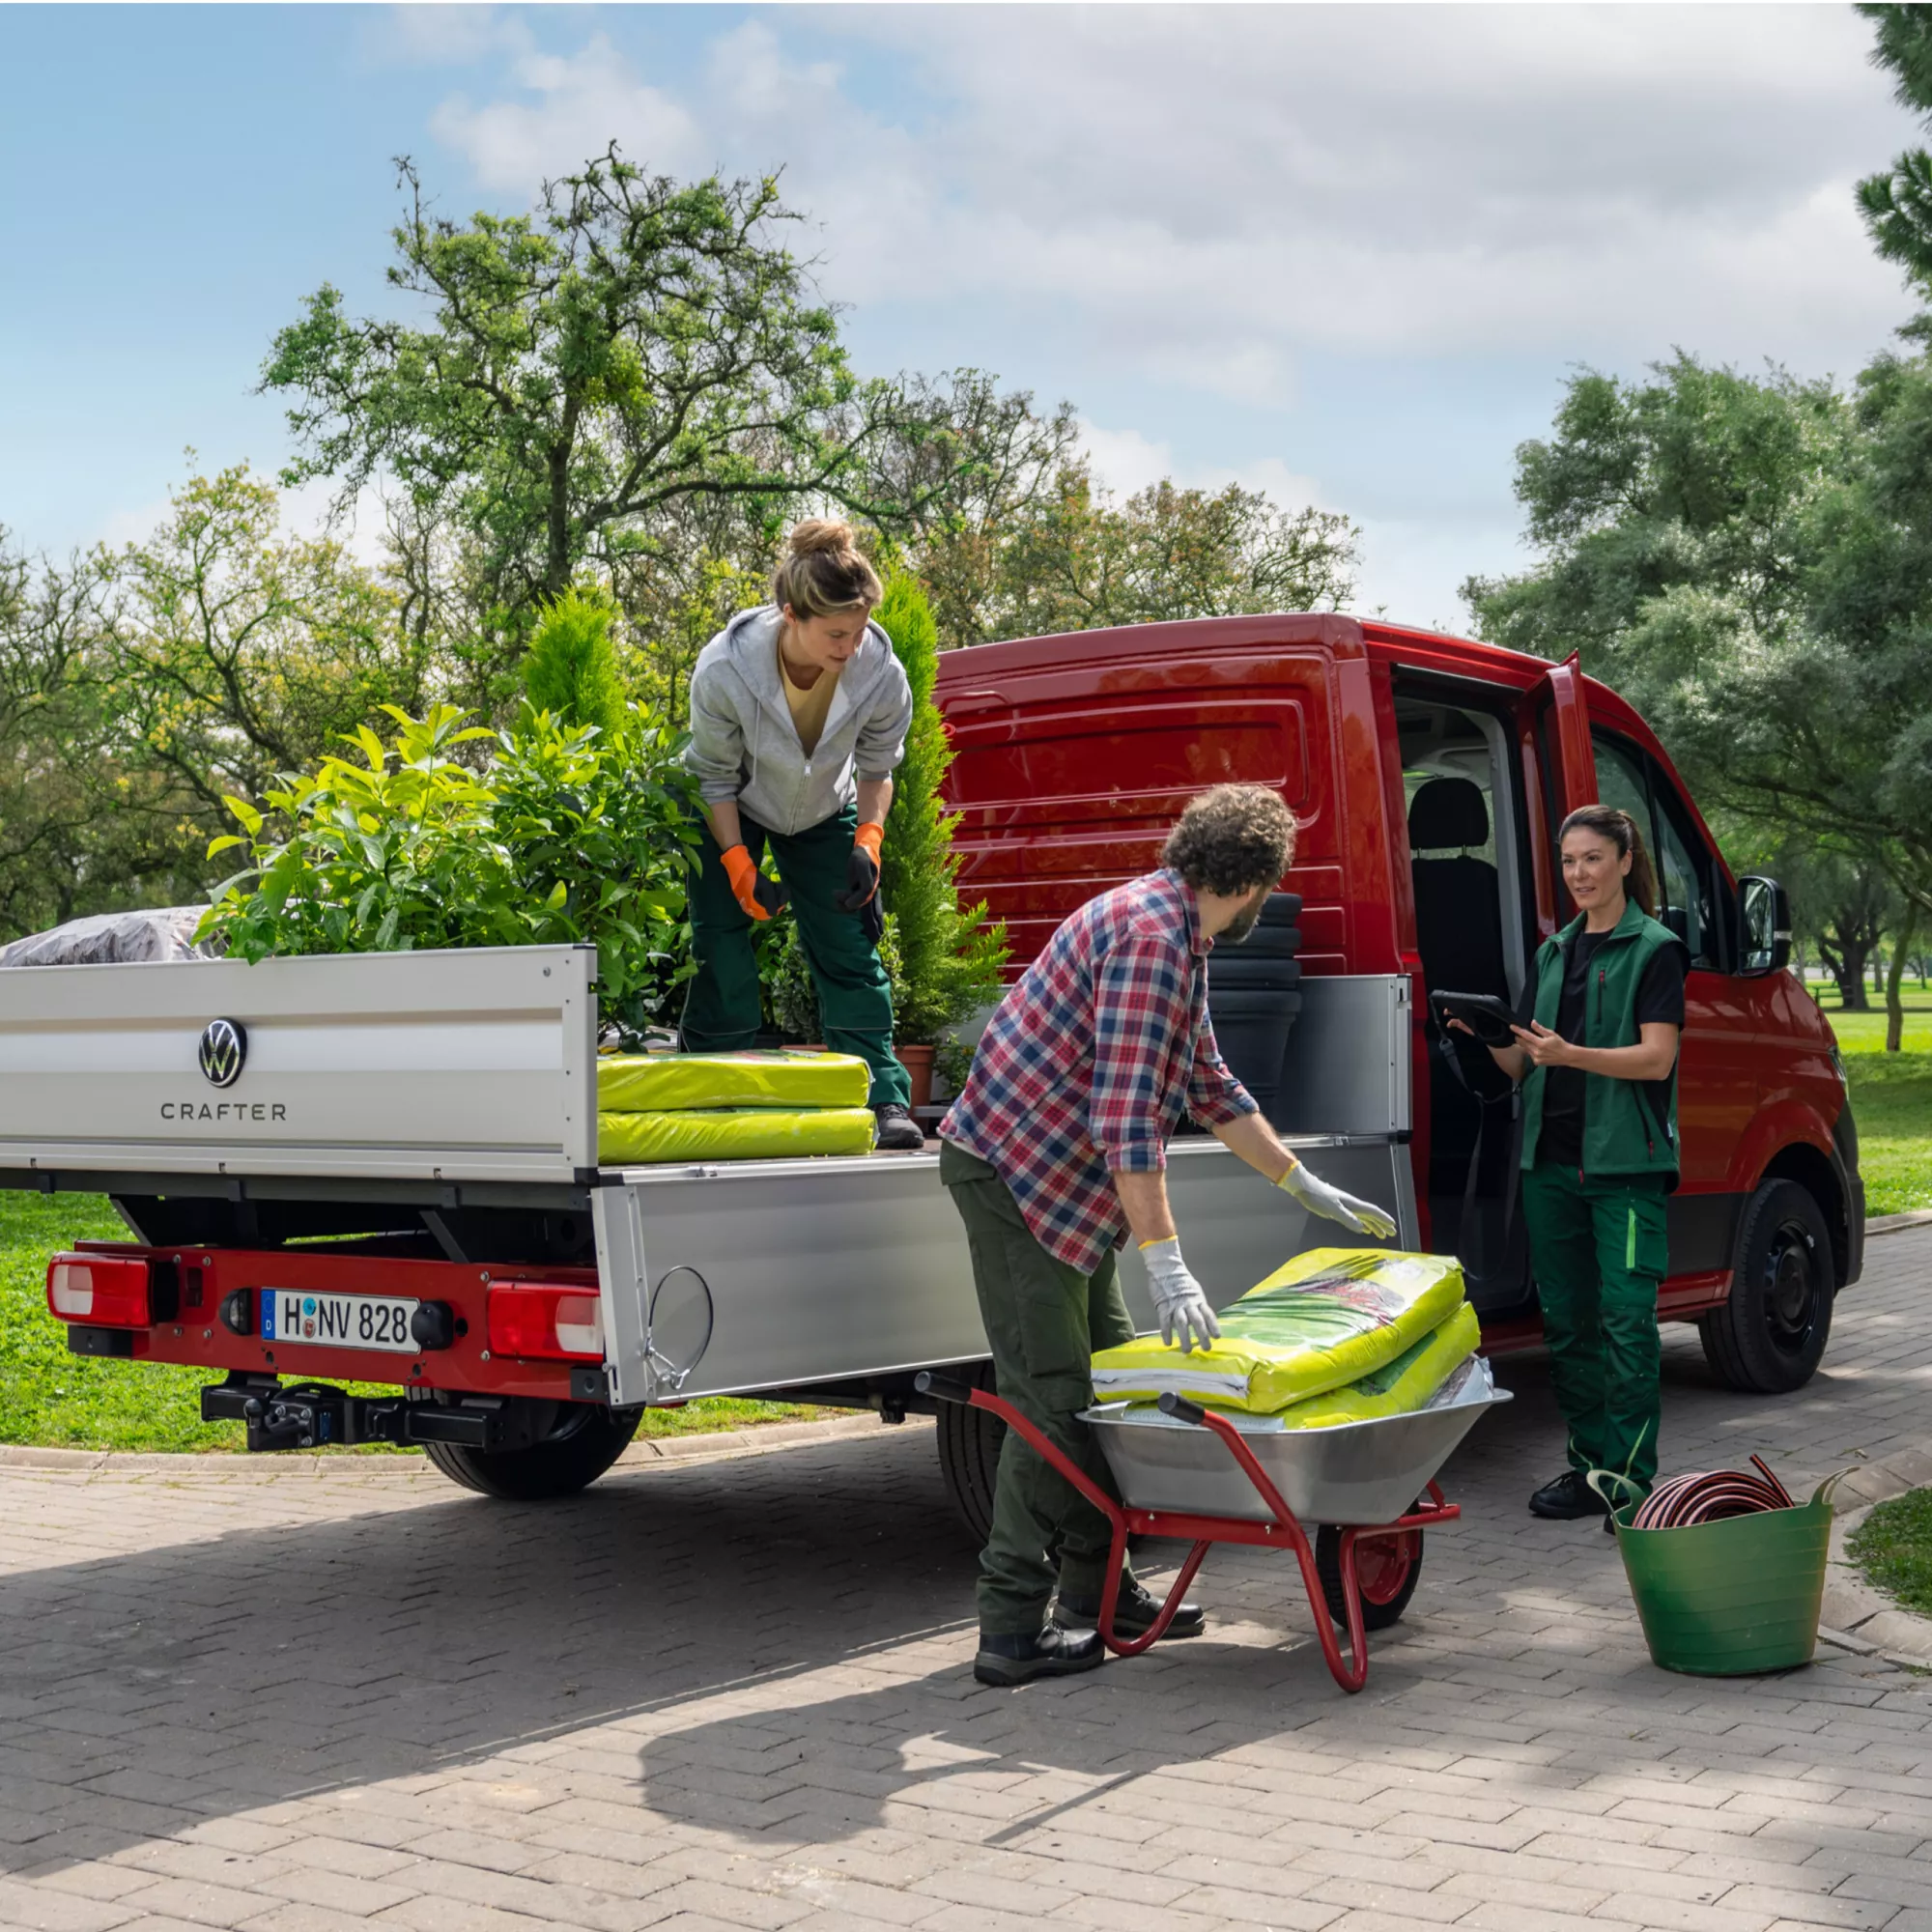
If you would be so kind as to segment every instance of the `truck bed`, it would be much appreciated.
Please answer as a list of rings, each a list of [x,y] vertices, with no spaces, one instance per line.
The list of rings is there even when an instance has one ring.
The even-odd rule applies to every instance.
[[[143,1244],[433,1259],[486,1281],[490,1264],[595,1267],[607,1358],[599,1395],[617,1406],[715,1394],[848,1386],[986,1355],[962,1230],[938,1181],[936,1153],[602,1169],[595,1151],[595,952],[580,946],[286,960],[33,968],[0,972],[0,1185],[110,1193]],[[1311,981],[1292,1048],[1286,1129],[1336,1184],[1391,1206],[1410,1245],[1417,1233],[1407,1156],[1407,981],[1368,977]],[[1337,1237],[1209,1139],[1179,1139],[1171,1148],[1171,1188],[1192,1265],[1220,1302],[1232,1299],[1297,1251]],[[708,1309],[709,1339],[695,1367],[667,1355],[668,1328],[684,1342],[696,1305]],[[280,1375],[357,1374],[285,1342],[273,1365]],[[1140,1264],[1127,1253],[1122,1283],[1138,1321],[1151,1320]],[[180,1328],[154,1347],[165,1359],[201,1359]],[[455,1357],[416,1367],[426,1388],[457,1368]],[[482,1375],[474,1345],[458,1352],[472,1379]]]

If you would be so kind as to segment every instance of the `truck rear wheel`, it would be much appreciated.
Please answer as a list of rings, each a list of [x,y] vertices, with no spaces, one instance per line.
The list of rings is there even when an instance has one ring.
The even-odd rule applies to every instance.
[[[939,1461],[948,1494],[960,1520],[982,1547],[991,1531],[993,1496],[998,1460],[1007,1426],[988,1411],[959,1404],[940,1402],[936,1418]],[[992,1363],[986,1362],[973,1372],[958,1371],[958,1378],[992,1392],[995,1386]]]
[[[1730,1293],[1725,1303],[1698,1321],[1706,1359],[1725,1385],[1744,1392],[1783,1393],[1802,1387],[1816,1371],[1829,1338],[1835,1283],[1830,1235],[1824,1215],[1812,1194],[1796,1180],[1773,1179],[1762,1184],[1747,1203],[1739,1229]]]
[[[440,1443],[425,1444],[428,1459],[455,1483],[479,1493],[503,1500],[545,1500],[576,1493],[596,1480],[615,1462],[637,1433],[642,1410],[614,1411],[595,1405],[560,1405],[552,1430],[542,1440],[522,1449],[486,1451]]]

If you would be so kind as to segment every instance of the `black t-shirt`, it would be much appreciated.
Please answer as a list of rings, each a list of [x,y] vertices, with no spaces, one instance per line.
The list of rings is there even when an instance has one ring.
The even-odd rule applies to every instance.
[[[1581,1068],[1550,1066],[1546,1073],[1542,1119],[1542,1134],[1536,1157],[1581,1167],[1585,1077]],[[1684,1025],[1686,976],[1683,952],[1679,946],[1663,946],[1650,958],[1640,979],[1635,1005],[1635,1022]],[[1584,931],[1573,941],[1553,1032],[1572,1043],[1580,1043],[1584,1033],[1585,1004],[1591,960],[1608,934]],[[1534,1016],[1536,987],[1534,978],[1526,982],[1518,1009],[1518,1023],[1527,1029]],[[1659,1118],[1662,1118],[1668,1083],[1649,1083]]]

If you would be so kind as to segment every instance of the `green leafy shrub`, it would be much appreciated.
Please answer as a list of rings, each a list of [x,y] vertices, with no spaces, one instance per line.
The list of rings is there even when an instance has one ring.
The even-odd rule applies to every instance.
[[[522,668],[525,690],[533,711],[547,712],[572,727],[596,726],[608,740],[618,735],[626,721],[626,696],[610,630],[615,611],[602,592],[572,589],[547,606],[533,633]]]
[[[903,1043],[931,1043],[1003,990],[1001,975],[1009,955],[1003,923],[988,923],[983,903],[961,909],[955,884],[959,862],[951,845],[958,817],[945,810],[940,789],[953,754],[933,697],[938,667],[937,628],[926,595],[915,577],[898,571],[890,578],[875,616],[891,639],[911,685],[914,712],[903,759],[895,777],[895,794],[881,852],[882,893],[900,938],[902,992],[895,986],[895,1038]]]
[[[494,945],[596,943],[602,1017],[635,1029],[666,1015],[675,986],[691,974],[685,885],[696,837],[692,818],[693,786],[677,758],[677,740],[639,707],[625,710],[614,732],[569,726],[550,713],[527,708],[517,727],[499,734],[465,723],[465,713],[444,704],[419,720],[386,706],[398,728],[390,745],[365,725],[353,736],[363,762],[331,755],[311,775],[292,775],[265,796],[266,812],[239,798],[226,801],[246,833],[213,840],[210,853],[242,847],[251,863],[222,886],[201,926],[241,958]],[[494,755],[479,774],[453,755],[464,744],[495,739]]]

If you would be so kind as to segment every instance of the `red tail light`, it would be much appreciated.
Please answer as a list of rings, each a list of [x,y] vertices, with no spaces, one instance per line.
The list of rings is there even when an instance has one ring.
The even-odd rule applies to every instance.
[[[566,1286],[515,1282],[493,1285],[487,1294],[487,1324],[491,1350],[497,1354],[533,1359],[602,1362],[605,1353],[600,1296],[593,1291]]]
[[[60,1253],[48,1264],[46,1293],[49,1310],[62,1321],[99,1326],[137,1328],[151,1326],[150,1269],[147,1260]]]

